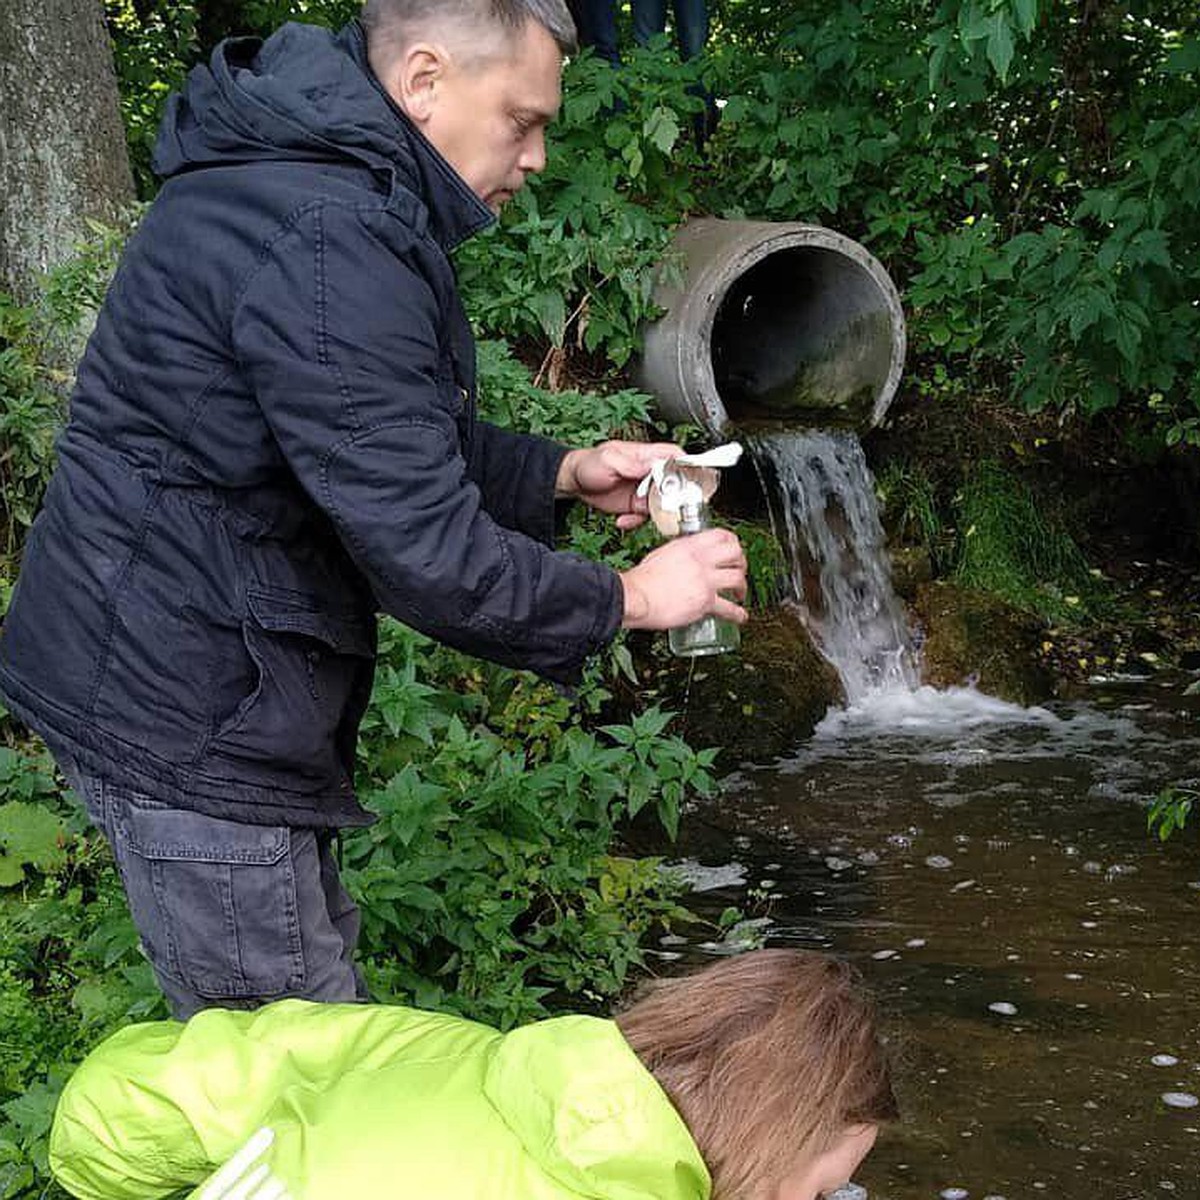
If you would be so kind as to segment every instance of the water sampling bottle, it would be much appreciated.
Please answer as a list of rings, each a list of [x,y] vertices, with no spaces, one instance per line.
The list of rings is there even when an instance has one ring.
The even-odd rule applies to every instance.
[[[698,455],[681,455],[673,459],[657,461],[638,489],[640,495],[649,495],[649,510],[652,521],[664,537],[689,536],[709,528],[707,502],[716,490],[720,480],[719,468],[734,466],[740,457],[743,448],[735,441]],[[723,653],[737,649],[740,644],[740,631],[735,623],[709,614],[689,624],[669,631],[669,646],[672,653],[682,657],[696,657]]]
[[[696,657],[718,654],[736,650],[740,645],[740,629],[735,623],[710,614],[686,625],[669,630],[669,648],[674,655],[681,657]],[[707,506],[697,490],[695,498],[681,500],[679,511],[679,537],[698,533],[710,527]]]

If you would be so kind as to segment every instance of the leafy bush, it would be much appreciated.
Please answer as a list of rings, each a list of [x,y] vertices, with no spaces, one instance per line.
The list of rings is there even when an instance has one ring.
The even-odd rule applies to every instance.
[[[363,945],[371,982],[382,993],[508,1025],[544,1011],[543,1000],[555,987],[570,995],[613,996],[640,957],[639,943],[652,924],[679,916],[671,886],[650,859],[635,862],[610,856],[617,822],[651,805],[672,833],[687,792],[711,793],[713,751],[697,753],[665,732],[670,715],[651,709],[627,723],[586,731],[569,703],[550,688],[498,668],[462,661],[403,627],[386,622],[381,676],[363,729],[363,795],[380,822],[346,838],[346,880],[363,905]],[[414,670],[426,651],[454,681],[430,682]]]
[[[0,968],[0,1153],[0,1198],[45,1192],[46,1142],[55,1102],[72,1065],[101,1037],[132,1019],[165,1015],[165,1005],[143,958],[111,856],[99,835],[89,831],[80,805],[56,780],[53,763],[44,750],[0,746],[0,945],[5,946]]]
[[[44,362],[36,317],[29,308],[21,308],[0,292],[0,442],[6,447],[0,458],[0,556],[13,558],[32,520],[53,466],[53,444],[62,420],[63,409],[62,382]]]
[[[71,366],[81,346],[81,334],[99,307],[130,225],[115,230],[92,222],[92,236],[77,247],[74,257],[50,274],[38,303],[24,308],[0,291],[0,443],[4,448],[0,456],[0,560],[14,561],[53,468],[54,442],[65,415],[67,393],[72,380]]]

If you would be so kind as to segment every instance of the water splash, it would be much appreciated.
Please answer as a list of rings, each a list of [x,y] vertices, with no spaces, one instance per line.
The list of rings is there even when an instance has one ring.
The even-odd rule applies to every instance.
[[[851,707],[876,694],[909,693],[918,687],[919,679],[914,650],[901,605],[893,590],[872,478],[859,439],[849,431],[786,431],[763,433],[750,440],[750,448],[766,494],[773,532],[788,557],[792,592],[816,646],[838,671]]]

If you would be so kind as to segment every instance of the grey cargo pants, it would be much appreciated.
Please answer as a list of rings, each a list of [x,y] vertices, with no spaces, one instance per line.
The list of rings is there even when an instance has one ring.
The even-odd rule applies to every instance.
[[[284,997],[347,1002],[367,999],[365,984],[352,959],[360,930],[360,913],[342,885],[332,853],[333,831],[243,824],[181,809],[81,772],[65,762],[64,773],[111,845],[142,945],[175,1017],[183,1020],[205,1007],[250,1008]]]

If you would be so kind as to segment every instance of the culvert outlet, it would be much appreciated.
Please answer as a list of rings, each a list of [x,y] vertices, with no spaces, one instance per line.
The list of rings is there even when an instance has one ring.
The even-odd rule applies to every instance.
[[[698,424],[714,436],[727,435],[730,425],[752,426],[758,422],[847,426],[861,431],[880,423],[898,387],[906,349],[905,321],[897,289],[880,263],[860,244],[828,229],[810,224],[737,221],[704,218],[689,222],[679,230],[654,297],[667,313],[646,330],[638,384],[655,397],[668,420]]]

